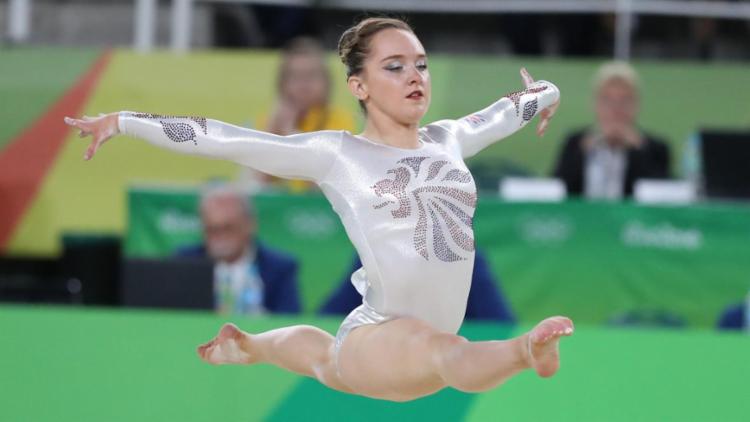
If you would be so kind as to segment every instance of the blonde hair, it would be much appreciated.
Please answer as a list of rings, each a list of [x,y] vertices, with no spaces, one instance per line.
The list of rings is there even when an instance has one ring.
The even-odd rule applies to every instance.
[[[298,37],[289,41],[283,48],[281,54],[282,58],[277,76],[277,92],[281,93],[285,84],[289,78],[289,62],[292,57],[297,56],[309,56],[317,58],[320,62],[325,86],[325,94],[324,103],[327,104],[330,94],[330,73],[325,60],[325,50],[319,41],[310,37]]]
[[[624,83],[630,87],[633,91],[638,92],[640,84],[638,75],[634,68],[628,63],[620,61],[613,61],[602,64],[597,71],[593,80],[593,87],[595,92],[597,92],[605,85],[614,81]]]

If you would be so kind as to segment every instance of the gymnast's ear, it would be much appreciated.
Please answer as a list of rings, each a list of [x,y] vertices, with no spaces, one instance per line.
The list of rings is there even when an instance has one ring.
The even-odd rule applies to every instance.
[[[350,91],[358,100],[363,101],[367,100],[368,94],[366,85],[362,79],[359,75],[353,75],[348,78],[347,83],[348,87]]]

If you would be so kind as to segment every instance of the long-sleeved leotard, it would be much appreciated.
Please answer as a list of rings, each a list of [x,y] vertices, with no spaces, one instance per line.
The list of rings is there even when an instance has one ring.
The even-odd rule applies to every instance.
[[[507,95],[485,109],[458,120],[441,120],[419,129],[420,146],[415,149],[403,149],[373,142],[345,131],[321,131],[283,137],[201,118],[166,116],[127,112],[120,112],[119,125],[122,133],[144,139],[156,145],[180,152],[230,160],[276,176],[308,179],[317,183],[341,219],[348,235],[362,260],[363,266],[351,279],[371,310],[390,317],[408,316],[418,318],[445,332],[456,333],[464,318],[474,259],[474,243],[472,221],[476,203],[476,187],[463,159],[475,154],[492,143],[513,133],[529,122],[539,112],[559,100],[559,90],[547,81],[537,81],[524,90]]]

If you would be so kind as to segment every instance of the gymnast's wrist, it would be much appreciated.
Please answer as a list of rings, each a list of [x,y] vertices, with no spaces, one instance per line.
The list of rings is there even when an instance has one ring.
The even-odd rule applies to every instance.
[[[120,112],[116,112],[109,115],[114,117],[113,119],[114,125],[113,123],[114,130],[116,134],[120,134],[123,133],[123,126],[124,122],[123,120],[126,116],[125,114],[129,112],[121,111]]]
[[[538,82],[545,85],[549,91],[551,93],[550,94],[554,100],[553,102],[555,102],[560,99],[560,89],[556,85],[549,81],[541,80]]]
[[[540,80],[535,82],[542,86],[546,86],[547,88],[543,94],[543,98],[545,99],[543,109],[559,101],[560,99],[560,90],[556,85],[551,82],[544,80]]]

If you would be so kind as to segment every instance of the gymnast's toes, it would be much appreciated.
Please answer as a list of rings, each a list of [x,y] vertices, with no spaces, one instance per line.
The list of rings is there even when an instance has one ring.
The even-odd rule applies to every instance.
[[[228,323],[223,325],[216,337],[212,340],[198,347],[197,351],[201,359],[211,364],[245,364],[252,363],[251,355],[244,349],[248,344],[241,330],[234,324]]]
[[[542,344],[559,337],[572,335],[574,331],[574,327],[573,323],[569,318],[560,316],[548,318],[539,323],[532,331],[530,334],[530,341],[534,344]]]
[[[532,367],[536,370],[537,374],[542,377],[549,377],[555,374],[559,368],[559,341],[562,336],[571,336],[574,330],[572,321],[565,317],[553,317],[544,320],[537,325],[530,333],[528,339],[528,351]]]

